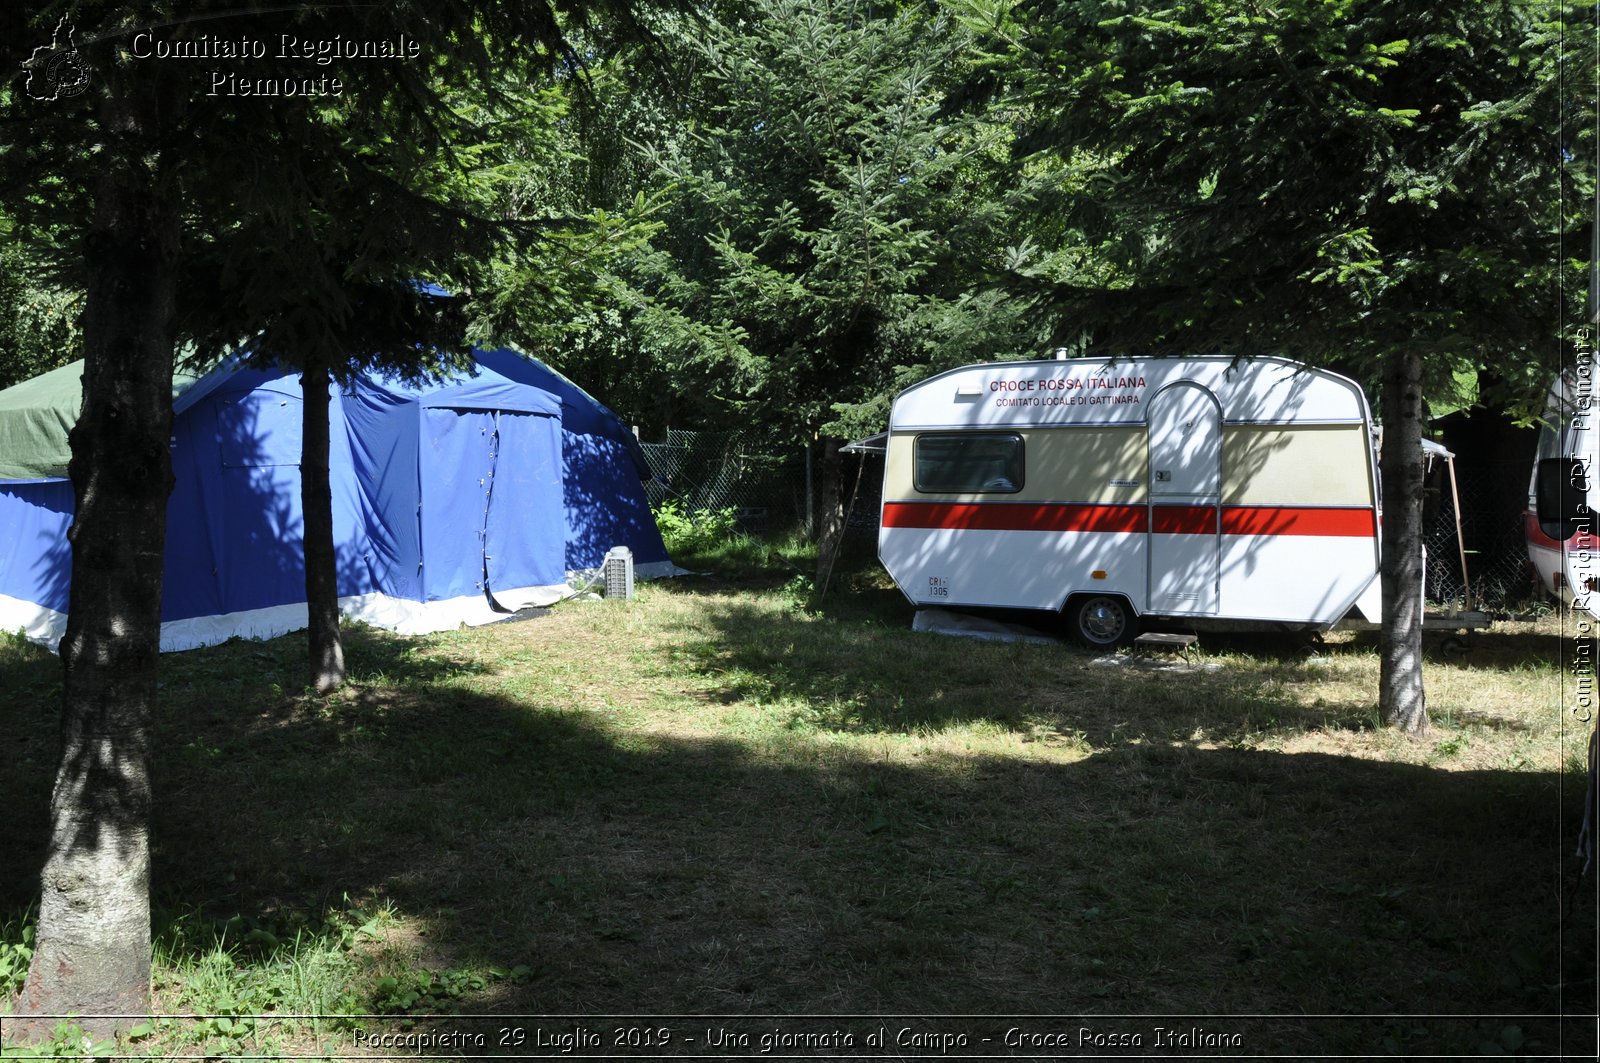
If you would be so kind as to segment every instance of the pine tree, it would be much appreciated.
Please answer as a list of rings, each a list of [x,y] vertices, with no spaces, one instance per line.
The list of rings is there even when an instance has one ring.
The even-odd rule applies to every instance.
[[[1113,0],[1031,0],[1018,21],[1029,28],[1014,74],[1034,118],[1023,147],[1071,167],[1078,183],[1054,203],[1061,216],[1095,234],[1110,255],[1106,277],[1094,284],[1072,283],[1037,271],[1023,279],[1058,316],[1091,329],[1093,350],[1287,355],[1349,372],[1382,393],[1384,506],[1382,578],[1385,604],[1380,701],[1386,720],[1413,734],[1426,730],[1421,665],[1421,440],[1428,387],[1464,367],[1492,365],[1502,378],[1525,384],[1544,375],[1569,308],[1560,303],[1563,182],[1588,181],[1562,166],[1563,110],[1581,102],[1561,95],[1562,6],[1542,0],[1422,6],[1398,0],[1287,1],[1268,8],[1209,0],[1182,0],[1153,12]]]
[[[695,123],[694,136],[661,152],[660,167],[680,193],[657,244],[665,255],[641,281],[676,317],[686,368],[704,380],[717,405],[778,438],[806,440],[820,457],[818,585],[822,585],[842,533],[840,443],[852,432],[879,430],[896,384],[942,365],[1023,350],[1030,340],[1019,310],[1002,297],[972,295],[984,262],[997,266],[996,218],[981,187],[993,176],[981,163],[1004,139],[973,116],[947,114],[947,92],[968,40],[960,26],[915,6],[873,8],[840,0],[761,0],[689,40],[697,76],[684,107]]]

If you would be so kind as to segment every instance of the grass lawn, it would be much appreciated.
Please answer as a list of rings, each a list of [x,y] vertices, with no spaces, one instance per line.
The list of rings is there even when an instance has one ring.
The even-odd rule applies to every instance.
[[[880,1025],[908,1057],[937,1042],[995,1055],[1014,1026],[1038,1056],[1056,1054],[1052,1030],[1099,1047],[1165,1052],[1155,1028],[1202,1032],[1184,1049],[1219,1054],[1543,1053],[1593,1046],[1593,1026],[1556,1017],[1595,1011],[1595,880],[1577,887],[1571,854],[1581,817],[1583,746],[1561,617],[1496,624],[1466,657],[1427,660],[1432,734],[1415,742],[1378,727],[1372,638],[1334,635],[1316,658],[1269,638],[1203,639],[1197,660],[1097,656],[1060,646],[992,644],[910,632],[911,609],[871,564],[843,571],[823,607],[811,608],[781,562],[644,585],[634,602],[569,603],[540,618],[410,640],[360,628],[347,635],[354,682],[326,702],[303,696],[303,646],[298,637],[165,656],[155,762],[159,1020],[132,1045],[133,1052],[380,1054],[366,1034],[485,1031],[491,1053],[585,1031],[639,1050],[709,1052],[722,1039],[850,1030],[857,1053]],[[55,753],[59,667],[54,657],[15,641],[1,647],[0,978],[24,959]],[[559,1016],[723,1016],[638,1023]],[[536,1024],[450,1015],[550,1016]]]

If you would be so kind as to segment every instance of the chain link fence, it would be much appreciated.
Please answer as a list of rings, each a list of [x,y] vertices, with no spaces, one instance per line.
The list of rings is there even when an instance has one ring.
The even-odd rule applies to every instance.
[[[808,466],[808,448],[802,443],[778,443],[753,433],[673,430],[668,430],[666,442],[641,444],[652,479],[646,486],[646,496],[653,507],[673,500],[688,512],[733,510],[741,525],[754,532],[775,534],[809,526],[813,515],[807,497],[818,472]],[[876,536],[880,506],[883,459],[878,455],[843,455],[841,472],[848,533]]]
[[[777,531],[803,524],[806,518],[806,455],[803,447],[781,448],[764,439],[738,432],[683,431],[669,429],[665,443],[642,443],[646,463],[654,479],[646,483],[646,495],[653,508],[673,500],[690,513],[733,509],[742,524],[754,531]]]
[[[1526,603],[1535,590],[1527,561],[1522,515],[1526,498],[1526,481],[1531,468],[1528,462],[1503,462],[1463,466],[1458,460],[1456,492],[1452,492],[1448,469],[1444,461],[1435,461],[1426,486],[1424,537],[1427,550],[1426,597],[1441,604],[1464,604],[1470,586],[1472,607],[1493,612],[1514,609]],[[1456,498],[1461,512],[1461,537],[1457,537]],[[1462,580],[1462,546],[1466,551],[1466,580]]]

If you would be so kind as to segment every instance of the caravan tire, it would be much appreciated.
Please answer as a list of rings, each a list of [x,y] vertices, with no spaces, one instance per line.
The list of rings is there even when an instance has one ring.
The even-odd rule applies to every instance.
[[[1131,608],[1125,599],[1111,595],[1086,595],[1073,598],[1068,603],[1066,614],[1071,636],[1079,645],[1096,650],[1109,650],[1124,645],[1136,635],[1136,621]]]

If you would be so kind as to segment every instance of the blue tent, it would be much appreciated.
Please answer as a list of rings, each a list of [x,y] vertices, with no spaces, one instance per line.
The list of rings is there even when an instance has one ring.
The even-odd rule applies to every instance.
[[[508,350],[479,351],[473,372],[419,387],[381,376],[361,376],[332,399],[330,463],[341,608],[346,615],[410,634],[489,622],[523,607],[553,603],[601,567],[608,548],[627,545],[642,578],[674,572],[643,494],[643,460],[632,434],[613,413],[543,364]],[[243,637],[271,637],[306,626],[299,477],[301,397],[297,374],[225,365],[184,386],[176,398],[172,453],[176,483],[169,503],[161,648],[182,649]],[[82,366],[73,366],[0,393],[0,626],[54,646],[66,628],[73,494],[65,475],[65,431],[76,417],[75,393]],[[7,460],[7,424],[31,434],[30,464]],[[61,436],[57,455],[39,458],[41,433],[47,444]]]

